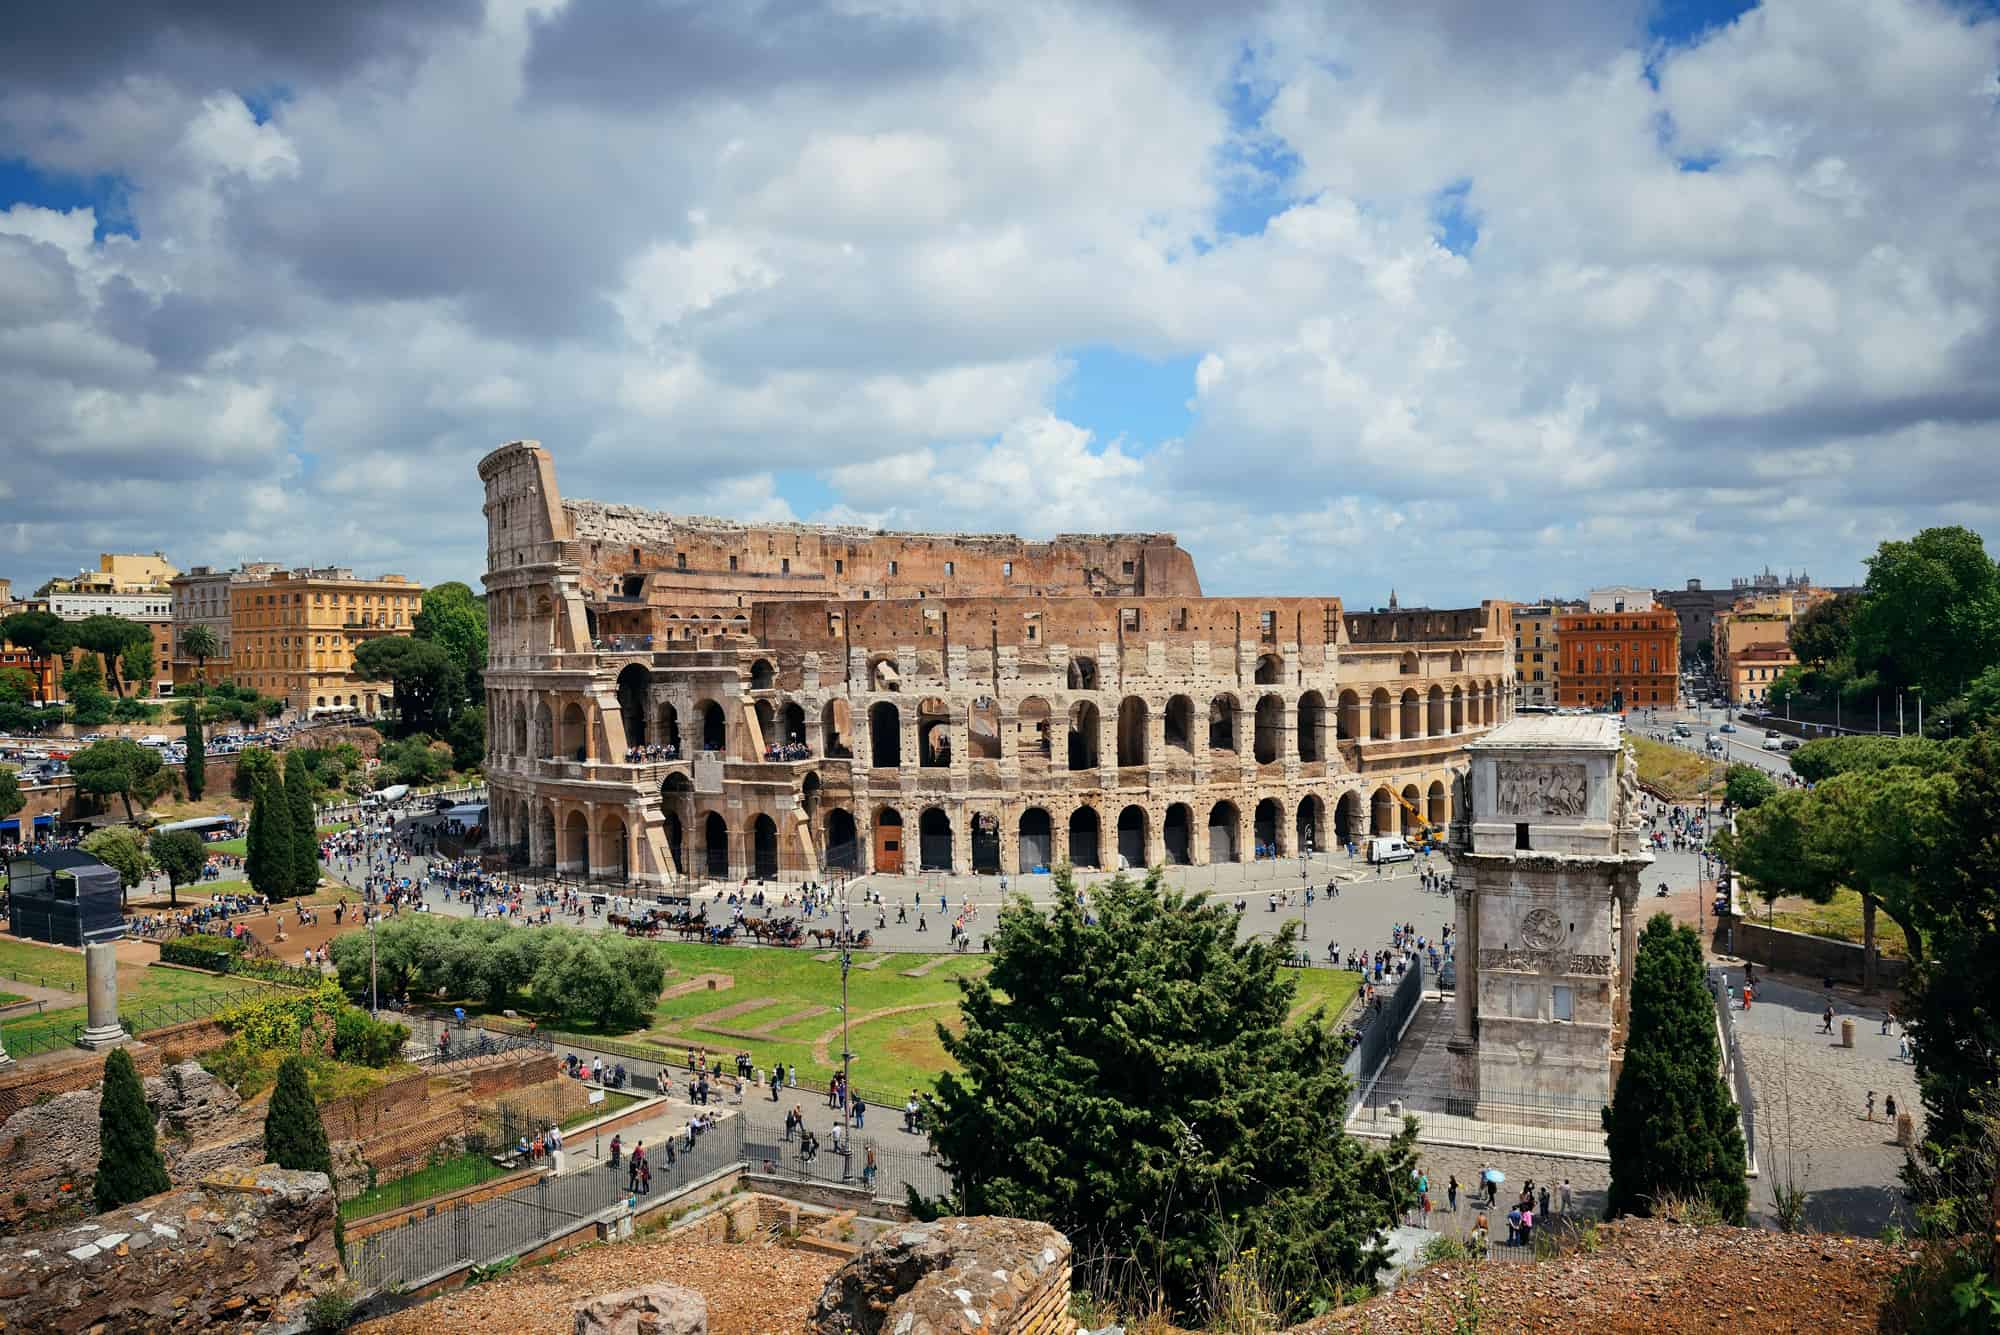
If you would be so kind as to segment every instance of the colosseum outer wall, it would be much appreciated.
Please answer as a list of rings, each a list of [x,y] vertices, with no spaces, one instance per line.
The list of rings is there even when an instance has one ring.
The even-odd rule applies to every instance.
[[[696,641],[593,636],[617,605],[591,593],[573,520],[587,502],[560,502],[546,452],[518,443],[487,458],[490,563],[489,741],[496,841],[530,865],[647,883],[918,869],[1013,872],[1066,862],[1107,867],[1294,855],[1374,833],[1447,822],[1464,742],[1512,712],[1506,607],[1347,614],[1336,599],[1241,599],[1143,595],[1146,547],[1115,536],[1075,538],[1079,571],[1121,566],[1131,549],[1134,579],[1095,595],[937,596],[755,599],[756,579],[736,579],[746,612]],[[1020,540],[979,537],[966,543],[990,551]],[[917,535],[935,551],[952,551],[948,537]]]

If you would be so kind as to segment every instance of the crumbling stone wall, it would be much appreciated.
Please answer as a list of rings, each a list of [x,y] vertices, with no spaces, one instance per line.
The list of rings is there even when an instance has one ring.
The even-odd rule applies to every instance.
[[[1075,1323],[1067,1317],[1071,1246],[1065,1235],[1044,1223],[991,1216],[953,1217],[891,1230],[874,1240],[832,1276],[813,1312],[810,1328],[814,1335],[972,1335],[1070,1335]]]
[[[332,1236],[336,1201],[324,1174],[287,1171],[267,1165],[220,1174],[65,1228],[0,1238],[0,1328],[8,1332],[142,1331],[248,1331],[295,1317],[314,1290],[338,1279]]]
[[[101,1083],[105,1054],[79,1050],[20,1064],[0,1074],[0,1121],[27,1107],[62,1093],[94,1087]],[[141,1077],[160,1074],[169,1055],[191,1056],[207,1052],[226,1043],[229,1035],[212,1020],[197,1020],[151,1032],[143,1042],[133,1042],[127,1049]]]

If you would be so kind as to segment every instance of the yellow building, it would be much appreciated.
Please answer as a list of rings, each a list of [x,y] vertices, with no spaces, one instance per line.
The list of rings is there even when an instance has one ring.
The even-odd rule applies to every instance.
[[[1558,626],[1562,614],[1576,609],[1577,605],[1552,600],[1534,605],[1515,605],[1512,609],[1515,675],[1517,703],[1523,708],[1552,708],[1556,706],[1560,661]]]
[[[1810,588],[1759,592],[1739,599],[1729,611],[1716,614],[1714,625],[1714,646],[1716,669],[1732,706],[1756,705],[1764,701],[1771,683],[1797,662],[1789,646],[1789,633],[1796,619],[1811,606],[1833,596],[1830,591]]]
[[[392,685],[364,679],[354,671],[354,651],[364,640],[387,635],[407,635],[421,606],[423,588],[399,574],[360,580],[344,567],[276,571],[263,578],[228,584],[231,610],[230,674],[238,683],[284,699],[297,714],[352,712],[364,717],[379,717],[389,707]]]

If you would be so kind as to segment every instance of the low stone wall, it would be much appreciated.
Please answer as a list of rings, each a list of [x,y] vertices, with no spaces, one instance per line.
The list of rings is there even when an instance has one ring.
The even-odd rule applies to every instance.
[[[1829,977],[1856,985],[1862,981],[1864,950],[1858,945],[1761,925],[1740,917],[1733,922],[1733,953],[1758,965],[1817,979]],[[1909,970],[1908,961],[1877,956],[1878,983],[1900,987]],[[1901,931],[1885,917],[1879,919],[1880,926],[1890,931]]]
[[[873,1241],[832,1277],[815,1308],[809,1329],[816,1335],[972,1335],[1071,1335],[1077,1325],[1068,1315],[1071,1247],[1067,1237],[1047,1224],[998,1216],[953,1217],[891,1230]]]
[[[142,1331],[246,1331],[296,1319],[313,1290],[338,1281],[332,1236],[335,1202],[327,1177],[265,1166],[215,1176],[66,1228],[0,1238],[0,1328],[7,1332]]]
[[[97,1086],[101,1081],[105,1054],[79,1050],[24,1060],[0,1075],[0,1122],[18,1111],[56,1095]],[[210,1051],[225,1044],[229,1036],[213,1020],[196,1020],[150,1032],[144,1040],[131,1043],[127,1048],[141,1077],[160,1074],[170,1053],[183,1058]]]

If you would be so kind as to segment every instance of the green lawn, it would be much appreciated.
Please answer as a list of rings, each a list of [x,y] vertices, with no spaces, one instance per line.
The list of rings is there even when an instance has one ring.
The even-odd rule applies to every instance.
[[[4,991],[0,991],[0,1008],[29,1000],[25,996],[18,994]]]
[[[339,1215],[346,1220],[353,1220],[394,1208],[410,1206],[439,1195],[477,1185],[504,1175],[509,1171],[492,1162],[488,1156],[466,1153],[432,1164],[404,1177],[378,1185],[339,1203]]]
[[[0,974],[35,984],[72,991],[80,991],[84,983],[84,963],[81,953],[22,940],[9,936],[0,936]]]
[[[244,836],[232,839],[204,843],[205,850],[211,853],[222,853],[240,856],[247,856],[247,841]],[[321,836],[345,831],[351,827],[351,822],[338,822],[331,824],[318,826],[317,831]]]
[[[1843,889],[1836,892],[1830,904],[1821,905],[1799,898],[1780,898],[1775,905],[1775,913],[1752,911],[1752,919],[1780,929],[1824,937],[1859,945],[1864,939],[1861,895],[1855,891]],[[1885,958],[1907,958],[1907,940],[1902,930],[1878,908],[1876,919],[1876,937],[1878,952]]]
[[[267,990],[267,986],[250,980],[175,969],[137,968],[128,965],[120,969],[119,1013],[141,1024],[141,1032],[194,1018],[196,1008],[190,1004],[184,1014],[158,1009],[179,1003],[193,1003],[250,989]],[[7,1021],[4,1026],[4,1042],[11,1052],[17,1044],[27,1046],[48,1034],[65,1032],[84,1020],[87,1008],[79,1004]],[[76,969],[75,991],[82,988],[80,957]]]
[[[1625,738],[1634,751],[1641,780],[1675,798],[1682,800],[1700,800],[1706,785],[1713,784],[1717,801],[1721,795],[1720,787],[1726,767],[1722,762],[1707,758],[1697,751],[1629,733]]]
[[[558,1124],[561,1130],[566,1131],[621,1111],[641,1101],[641,1096],[606,1089],[603,1102],[586,1106],[562,1118]]]

